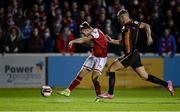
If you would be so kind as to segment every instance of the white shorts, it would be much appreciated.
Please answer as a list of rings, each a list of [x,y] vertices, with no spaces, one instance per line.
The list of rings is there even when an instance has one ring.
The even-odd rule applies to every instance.
[[[96,57],[92,55],[90,55],[86,60],[84,63],[82,68],[85,68],[91,71],[92,70],[99,72],[101,74],[104,67],[107,61],[107,57],[102,57],[104,58],[100,57]]]

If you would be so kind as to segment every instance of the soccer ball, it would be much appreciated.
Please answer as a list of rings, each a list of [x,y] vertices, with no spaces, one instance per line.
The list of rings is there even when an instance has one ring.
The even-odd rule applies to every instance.
[[[41,94],[46,97],[49,97],[51,95],[52,91],[51,87],[47,85],[46,86],[42,86],[41,90]]]

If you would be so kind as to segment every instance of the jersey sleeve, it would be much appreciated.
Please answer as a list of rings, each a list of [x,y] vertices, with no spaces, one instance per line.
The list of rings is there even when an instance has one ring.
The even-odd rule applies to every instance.
[[[99,38],[99,34],[98,29],[94,29],[91,33],[92,37],[96,39]]]

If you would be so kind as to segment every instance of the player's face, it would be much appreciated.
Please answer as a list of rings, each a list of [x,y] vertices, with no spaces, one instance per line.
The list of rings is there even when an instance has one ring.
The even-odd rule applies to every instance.
[[[89,29],[82,29],[81,32],[83,34],[86,36],[88,36],[90,34],[91,30]]]
[[[127,20],[129,19],[127,18],[129,18],[127,14],[124,14],[118,17],[118,21],[119,21],[121,25],[125,25]]]

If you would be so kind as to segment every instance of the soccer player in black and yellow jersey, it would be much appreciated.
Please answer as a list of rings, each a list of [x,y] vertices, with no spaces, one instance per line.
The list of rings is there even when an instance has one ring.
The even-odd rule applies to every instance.
[[[138,30],[142,28],[144,28],[146,32],[147,38],[147,45],[151,45],[153,42],[151,35],[151,31],[150,26],[146,23],[135,21],[134,22],[131,18],[130,20],[129,14],[127,10],[123,9],[124,10],[120,10],[117,14],[117,17],[118,21],[122,26],[120,38],[121,39],[117,40],[113,39],[107,35],[106,36],[107,40],[109,43],[122,45],[124,48],[124,56],[122,56],[116,59],[110,66],[108,70],[109,80],[109,89],[106,93],[99,95],[99,98],[109,98],[107,99],[113,98],[114,94],[113,95],[115,80],[115,71],[119,70],[120,69],[125,68],[129,66],[132,67],[135,72],[144,80],[149,81],[153,83],[159,84],[167,88],[167,90],[171,93],[172,97],[174,95],[174,91],[172,83],[172,81],[164,81],[152,75],[147,73],[143,65],[142,66],[140,55],[137,49],[136,50],[136,46],[138,35]]]

